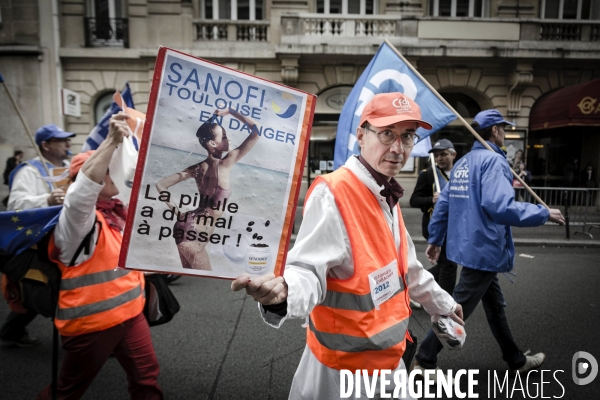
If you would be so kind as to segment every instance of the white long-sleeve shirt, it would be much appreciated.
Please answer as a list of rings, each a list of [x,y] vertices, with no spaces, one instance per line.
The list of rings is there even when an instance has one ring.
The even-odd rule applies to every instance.
[[[50,195],[50,188],[47,182],[44,181],[39,171],[34,167],[30,165],[25,165],[19,169],[14,177],[10,192],[7,206],[7,210],[24,210],[28,209],[48,207],[48,199]],[[64,167],[68,167],[69,163],[65,161],[63,164]],[[38,156],[33,160],[39,160]]]
[[[95,213],[98,196],[104,185],[94,182],[82,173],[79,173],[75,182],[70,185],[64,200],[64,205],[57,224],[54,231],[54,239],[56,246],[60,249],[59,260],[64,264],[68,265],[84,237],[89,233],[95,222],[96,215]],[[86,261],[93,255],[100,229],[96,229],[90,242],[90,252],[86,255],[83,250],[76,260],[75,265],[78,265]],[[109,229],[109,227],[103,227],[103,229]]]
[[[324,182],[314,188],[305,206],[303,221],[298,233],[294,248],[288,254],[284,277],[288,285],[287,314],[283,317],[269,312],[263,313],[260,306],[261,313],[265,322],[274,327],[279,327],[286,319],[305,319],[318,303],[324,300],[327,290],[327,277],[340,278],[347,278],[353,275],[354,265],[348,234],[336,204],[333,194]],[[306,346],[292,384],[289,399],[339,399],[340,372],[321,364]],[[429,314],[446,315],[454,311],[456,304],[452,297],[439,287],[430,273],[426,271],[416,257],[415,248],[410,236],[406,231],[408,244],[408,272],[406,278],[410,297],[420,303]],[[351,157],[345,165],[372,192],[379,202],[389,227],[393,234],[396,246],[400,246],[400,233],[396,206],[391,213],[385,198],[379,194],[382,189],[356,157]],[[405,369],[402,361],[397,369]]]

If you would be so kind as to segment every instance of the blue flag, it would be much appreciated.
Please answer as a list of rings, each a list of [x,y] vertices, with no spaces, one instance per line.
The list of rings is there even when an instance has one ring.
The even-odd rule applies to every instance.
[[[51,207],[39,208],[20,211],[10,211],[0,212],[0,225],[2,228],[0,235],[0,254],[7,255],[16,255],[37,243],[48,232],[55,226],[58,221],[62,206],[53,206]]]
[[[454,113],[443,104],[437,97],[385,42],[369,64],[353,88],[344,105],[339,120],[336,137],[334,161],[334,170],[342,166],[351,155],[358,154],[356,131],[363,109],[376,94],[383,93],[400,92],[411,98],[420,106],[423,120],[428,122],[433,126],[433,130],[418,129],[417,133],[422,140],[457,118]]]
[[[429,152],[432,148],[431,141],[429,137],[420,140],[419,141],[413,148],[410,155],[412,157],[429,157]]]
[[[97,125],[91,131],[82,147],[82,152],[90,150],[96,150],[108,134],[109,128],[109,124],[111,116],[123,110],[117,105],[117,103],[113,101]],[[128,83],[126,83],[126,87],[121,93],[126,105],[131,108],[135,108],[134,105],[131,90]]]

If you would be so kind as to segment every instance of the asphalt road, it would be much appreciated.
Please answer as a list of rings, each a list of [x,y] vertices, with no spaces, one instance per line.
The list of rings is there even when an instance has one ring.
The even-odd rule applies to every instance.
[[[514,283],[500,276],[508,307],[507,314],[516,340],[523,350],[542,351],[549,357],[543,368],[552,372],[535,372],[519,381],[511,377],[502,393],[497,387],[495,397],[487,373],[495,373],[503,379],[506,368],[497,345],[490,332],[481,305],[467,323],[467,342],[463,350],[452,352],[444,350],[440,355],[439,366],[443,369],[479,369],[478,382],[475,388],[480,398],[525,399],[542,397],[540,390],[543,385],[543,396],[577,400],[596,399],[600,390],[600,377],[587,386],[574,385],[571,375],[573,354],[584,350],[600,360],[600,266],[599,249],[518,247],[517,254],[528,254],[535,258],[517,257]],[[256,304],[244,294],[230,292],[228,281],[183,277],[171,286],[182,306],[180,313],[168,324],[152,328],[154,343],[161,367],[160,382],[167,399],[286,399],[292,379],[303,349],[305,332],[298,320],[289,321],[280,329],[273,329],[262,323]],[[27,349],[0,346],[0,399],[32,399],[51,380],[51,321],[38,317],[30,326],[30,333],[43,341],[41,345]],[[115,359],[110,359],[85,395],[85,399],[128,399],[125,375]],[[416,310],[411,318],[411,328],[421,340],[429,324],[429,317],[423,310]],[[423,245],[417,245],[419,259],[425,262]],[[5,302],[0,302],[0,316],[8,312]],[[461,388],[466,389],[466,383],[461,380]]]

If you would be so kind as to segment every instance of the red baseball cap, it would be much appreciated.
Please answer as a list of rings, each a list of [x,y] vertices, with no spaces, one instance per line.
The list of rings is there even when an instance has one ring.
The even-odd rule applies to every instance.
[[[94,152],[94,150],[91,150],[78,154],[72,158],[69,168],[69,176],[72,181],[77,175],[82,166],[85,162]]]
[[[375,95],[369,103],[365,107],[362,113],[359,125],[360,126],[367,122],[376,127],[381,127],[391,125],[400,122],[415,122],[421,127],[428,130],[432,129],[432,125],[421,119],[421,114],[420,107],[410,98],[399,92],[393,93],[383,93]]]

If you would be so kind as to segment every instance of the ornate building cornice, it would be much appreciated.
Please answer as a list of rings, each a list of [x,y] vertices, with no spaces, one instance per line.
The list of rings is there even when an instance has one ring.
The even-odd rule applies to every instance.
[[[298,81],[299,71],[299,66],[298,61],[300,57],[299,55],[286,55],[281,58],[281,74],[283,84],[294,86]]]
[[[518,116],[521,109],[521,100],[523,92],[533,81],[533,65],[530,63],[518,63],[513,73],[509,75],[508,82],[510,86],[507,97],[507,110],[508,116]]]

